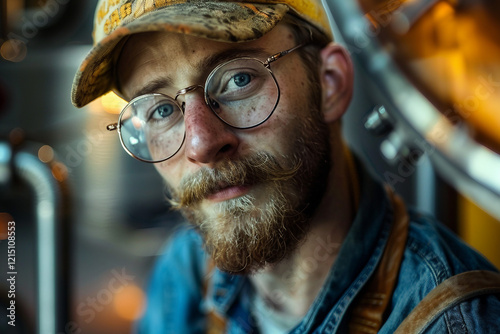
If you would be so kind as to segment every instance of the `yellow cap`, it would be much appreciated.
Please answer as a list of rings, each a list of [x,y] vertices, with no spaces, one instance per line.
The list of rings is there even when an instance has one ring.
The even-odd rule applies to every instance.
[[[333,38],[326,12],[320,0],[257,0],[252,2],[204,0],[99,0],[96,10],[93,35],[94,45],[82,63],[75,76],[72,89],[72,103],[79,108],[83,106],[114,88],[113,59],[120,43],[126,36],[140,32],[155,31],[165,31],[183,33],[219,41],[236,42],[255,40],[267,33],[290,11],[316,27],[331,39]]]

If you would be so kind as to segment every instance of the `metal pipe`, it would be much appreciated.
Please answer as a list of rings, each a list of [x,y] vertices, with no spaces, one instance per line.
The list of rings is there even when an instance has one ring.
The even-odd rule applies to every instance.
[[[21,181],[30,186],[33,191],[35,199],[36,230],[37,278],[37,334],[56,333],[64,328],[67,319],[67,290],[66,246],[65,233],[68,227],[63,224],[64,213],[63,202],[64,192],[63,185],[53,177],[51,166],[39,160],[36,150],[25,149],[17,151],[11,151],[11,159],[10,166],[14,171],[13,176],[17,176]],[[6,157],[10,156],[4,143],[0,143],[0,157],[4,157],[0,162],[6,164]],[[1,165],[0,170],[5,168]]]

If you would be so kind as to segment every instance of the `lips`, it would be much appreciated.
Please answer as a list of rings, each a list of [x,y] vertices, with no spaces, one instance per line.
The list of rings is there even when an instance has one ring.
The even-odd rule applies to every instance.
[[[235,185],[221,184],[217,189],[209,194],[206,198],[213,202],[220,202],[231,199],[239,197],[245,195],[250,189],[250,185]]]
[[[205,167],[190,175],[184,177],[179,185],[177,194],[173,196],[177,201],[176,206],[178,208],[191,206],[202,201],[219,202],[239,197],[249,193],[249,191],[263,184],[267,184],[270,182],[284,182],[294,177],[299,169],[300,163],[294,164],[289,168],[282,168],[275,157],[265,152],[258,152],[243,158],[232,161],[226,160],[219,163],[216,167],[212,168]]]

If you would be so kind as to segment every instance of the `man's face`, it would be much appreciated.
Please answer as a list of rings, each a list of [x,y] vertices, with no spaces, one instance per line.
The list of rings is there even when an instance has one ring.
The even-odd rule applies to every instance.
[[[281,260],[292,252],[306,234],[309,221],[324,192],[330,167],[328,130],[320,110],[321,96],[311,81],[297,51],[271,64],[281,91],[280,101],[274,113],[268,121],[253,129],[239,130],[224,124],[204,102],[203,91],[199,89],[182,96],[180,101],[185,103],[184,115],[186,138],[181,150],[167,161],[154,165],[165,180],[174,202],[183,213],[202,233],[208,250],[219,268],[234,273],[249,273]],[[152,92],[165,94],[174,97],[179,90],[192,85],[202,85],[210,71],[220,62],[240,56],[251,56],[265,61],[268,56],[298,45],[288,27],[280,25],[257,41],[236,44],[222,43],[185,35],[166,33],[151,33],[132,36],[124,48],[118,64],[118,78],[124,95],[130,100],[146,87],[150,87]]]

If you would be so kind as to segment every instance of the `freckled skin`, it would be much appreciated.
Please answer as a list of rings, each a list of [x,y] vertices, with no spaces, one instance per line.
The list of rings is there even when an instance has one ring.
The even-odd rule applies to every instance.
[[[314,160],[314,166],[306,163],[303,175],[309,173],[305,183],[297,182],[300,188],[290,190],[284,200],[293,200],[303,193],[311,193],[303,203],[318,203],[317,207],[311,207],[310,229],[298,248],[280,262],[249,277],[259,296],[268,297],[267,293],[276,287],[285,298],[277,305],[288,314],[303,317],[315,298],[337,256],[336,251],[316,270],[305,274],[296,266],[315,254],[317,237],[327,237],[339,244],[344,240],[353,218],[348,166],[342,141],[339,119],[347,108],[352,92],[352,66],[345,51],[337,45],[331,44],[321,50],[318,67],[321,95],[314,106],[308,86],[308,75],[298,53],[294,52],[270,65],[280,86],[281,96],[277,109],[268,121],[254,129],[236,130],[223,123],[205,104],[202,90],[198,89],[180,97],[179,103],[185,103],[186,140],[177,154],[170,159],[154,165],[172,190],[178,189],[182,178],[206,168],[213,168],[223,159],[239,160],[256,152],[264,152],[276,158],[277,164],[283,167],[291,167],[287,155],[298,155],[301,162]],[[269,56],[297,45],[286,25],[279,24],[275,29],[256,41],[235,44],[215,42],[179,34],[163,33],[150,33],[132,36],[124,47],[118,63],[119,82],[124,96],[130,99],[137,90],[154,81],[168,77],[168,84],[157,91],[174,97],[178,90],[193,85],[202,85],[212,69],[195,66],[205,59],[222,51],[262,48],[266,54],[257,57],[263,61]],[[255,188],[250,184],[248,194],[253,197],[251,211],[263,213],[267,207],[264,203],[271,198],[266,190],[271,187],[257,184]],[[193,210],[215,222],[219,216],[214,203],[209,200],[203,200]],[[290,279],[301,283],[291,290],[279,278],[290,269],[294,270]],[[296,147],[305,142],[309,138],[306,155],[300,155]],[[222,228],[235,225],[230,216],[223,224]],[[227,237],[220,228],[218,236]],[[322,153],[316,152],[316,147],[324,149]],[[305,128],[309,135],[300,135]],[[325,187],[325,193],[315,192]],[[326,150],[331,153],[325,158]],[[313,110],[322,113],[314,115]],[[317,177],[320,173],[329,174]]]
[[[182,140],[183,128],[180,122],[170,128],[171,132],[177,133],[177,135],[168,135],[160,130],[156,129],[154,131],[145,133],[149,150],[151,157],[155,160],[159,160],[169,156],[174,153],[180,144]]]
[[[180,151],[170,159],[154,166],[171,187],[177,187],[183,176],[194,172],[202,167],[211,167],[222,159],[243,156],[254,150],[264,150],[280,158],[292,150],[290,137],[294,133],[290,125],[308,112],[306,92],[303,88],[306,76],[298,54],[293,53],[271,65],[281,90],[280,102],[271,118],[259,127],[253,129],[241,130],[232,128],[221,122],[205,103],[202,90],[197,90],[183,96],[186,106],[185,117],[186,139]],[[172,85],[161,89],[157,92],[173,96],[180,89],[192,85],[204,83],[206,73],[200,73],[193,65],[217,52],[237,47],[241,49],[248,48],[263,48],[269,56],[297,45],[292,35],[284,25],[278,25],[273,31],[257,41],[235,44],[216,42],[185,35],[166,33],[149,33],[132,36],[124,48],[118,64],[119,79],[124,95],[129,99],[137,87],[142,87],[153,80],[167,76],[171,79]]]

